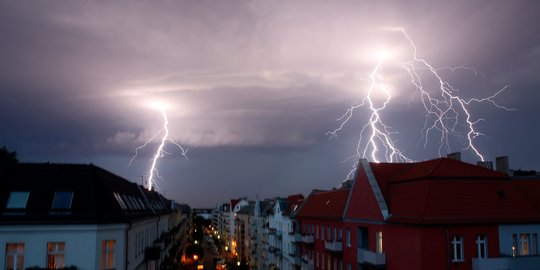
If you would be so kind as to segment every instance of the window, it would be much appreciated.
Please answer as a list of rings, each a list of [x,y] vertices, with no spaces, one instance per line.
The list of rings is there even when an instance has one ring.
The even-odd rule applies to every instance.
[[[337,239],[339,239],[339,241],[342,241],[342,228],[338,228],[338,234]]]
[[[101,265],[101,269],[115,269],[114,264],[115,244],[115,240],[103,240],[102,243],[102,250]]]
[[[531,242],[531,255],[538,255],[538,240],[537,233],[533,233],[532,235]]]
[[[330,270],[331,268],[331,260],[329,255],[327,255],[327,260],[326,258],[327,264],[327,269]]]
[[[488,257],[487,246],[487,236],[485,235],[478,235],[477,238],[476,242],[477,246],[477,258],[486,258]]]
[[[25,209],[26,207],[29,195],[29,192],[11,192],[8,199],[6,207],[8,209]]]
[[[376,252],[379,253],[383,253],[383,236],[382,231],[377,231],[376,234]]]
[[[327,240],[331,240],[330,233],[330,226],[327,226],[326,234],[326,238]]]
[[[7,243],[6,246],[5,269],[10,270],[23,270],[24,268],[24,243]]]
[[[529,255],[529,234],[525,233],[521,233],[519,236],[519,255],[525,256]]]
[[[55,269],[64,268],[64,261],[65,243],[63,242],[48,242],[47,245],[47,268],[50,269]]]
[[[347,247],[350,247],[351,245],[351,233],[350,229],[347,229],[346,232],[346,243]]]
[[[459,262],[464,261],[463,252],[463,237],[461,236],[453,236],[452,239],[451,243],[452,247],[451,252],[452,250],[452,261],[457,262]]]
[[[113,193],[113,194],[115,198],[119,204],[122,210],[126,210],[127,208],[127,206],[122,199],[120,194],[116,193]]]
[[[73,192],[55,192],[55,195],[53,201],[52,208],[55,209],[70,209],[71,207],[73,196]]]
[[[347,270],[351,270],[352,269],[351,264],[349,261],[347,264]]]

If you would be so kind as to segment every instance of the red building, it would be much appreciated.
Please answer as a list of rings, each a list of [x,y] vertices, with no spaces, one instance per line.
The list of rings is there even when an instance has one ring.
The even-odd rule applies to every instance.
[[[348,186],[333,191],[312,192],[296,216],[302,235],[302,255],[306,269],[348,270],[377,268],[426,270],[441,269],[513,269],[518,266],[522,269],[539,269],[540,261],[537,238],[540,231],[540,180],[513,179],[506,174],[456,160],[442,158],[418,163],[370,163],[365,160],[360,161],[354,181]]]

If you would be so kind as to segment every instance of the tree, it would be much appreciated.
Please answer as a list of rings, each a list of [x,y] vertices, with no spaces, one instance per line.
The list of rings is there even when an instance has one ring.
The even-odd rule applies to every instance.
[[[16,151],[9,151],[4,145],[1,149],[0,147],[0,167],[5,167],[12,166],[18,163],[19,162]]]

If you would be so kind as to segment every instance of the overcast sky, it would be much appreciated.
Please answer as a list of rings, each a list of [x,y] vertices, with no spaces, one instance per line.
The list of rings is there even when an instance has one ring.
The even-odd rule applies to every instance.
[[[511,169],[540,169],[540,105],[540,5],[536,0],[524,1],[489,0],[483,1],[250,1],[1,1],[0,6],[0,145],[17,152],[20,160],[27,162],[92,163],[139,184],[147,178],[151,159],[158,146],[158,139],[147,145],[128,168],[135,149],[160,130],[164,122],[159,111],[149,106],[154,102],[165,104],[169,120],[170,138],[189,149],[186,160],[174,145],[166,144],[167,155],[159,161],[158,168],[163,179],[158,182],[159,190],[168,197],[198,207],[212,207],[233,197],[266,197],[299,193],[306,195],[314,188],[332,188],[346,178],[354,160],[343,161],[355,153],[361,129],[367,120],[367,108],[360,108],[335,139],[325,135],[340,126],[338,119],[350,107],[362,99],[370,85],[370,74],[377,63],[377,51],[387,50],[400,56],[386,61],[378,75],[391,90],[392,98],[380,116],[396,133],[392,138],[399,149],[412,160],[427,160],[461,150],[463,161],[474,163],[479,160],[464,143],[463,122],[459,125],[440,155],[436,142],[441,136],[435,133],[424,145],[421,132],[426,115],[418,94],[400,63],[413,57],[413,49],[403,34],[387,28],[402,26],[417,46],[417,55],[436,68],[467,66],[477,69],[437,69],[463,99],[488,97],[508,85],[494,100],[499,105],[516,110],[508,111],[489,103],[470,103],[471,121],[482,119],[474,127],[484,135],[474,139],[475,145],[488,161],[502,155],[509,155]]]

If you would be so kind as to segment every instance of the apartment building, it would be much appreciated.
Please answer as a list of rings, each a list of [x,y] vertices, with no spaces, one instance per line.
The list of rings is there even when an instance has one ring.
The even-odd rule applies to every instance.
[[[19,164],[0,172],[0,264],[7,269],[22,269],[33,267],[56,269],[74,266],[78,269],[157,269],[167,259],[167,252],[185,228],[186,216],[181,207],[154,191],[148,191],[141,186],[126,180],[94,165],[47,164]]]

